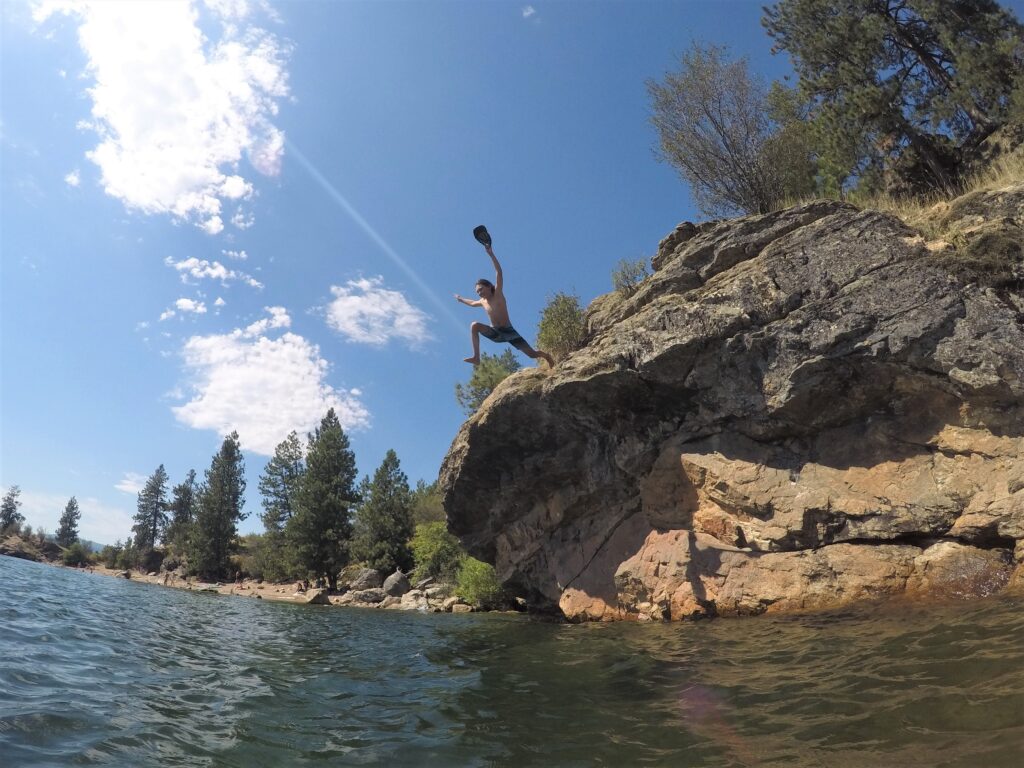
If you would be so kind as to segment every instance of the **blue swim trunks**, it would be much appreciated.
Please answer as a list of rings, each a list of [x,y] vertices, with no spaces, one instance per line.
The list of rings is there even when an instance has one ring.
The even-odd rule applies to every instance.
[[[498,327],[483,326],[480,330],[480,333],[492,341],[499,343],[508,343],[520,350],[525,352],[529,346],[525,339],[510,325]]]

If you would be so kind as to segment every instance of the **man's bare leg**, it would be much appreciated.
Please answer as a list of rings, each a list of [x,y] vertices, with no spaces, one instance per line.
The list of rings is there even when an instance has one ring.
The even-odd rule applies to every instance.
[[[532,359],[543,358],[548,364],[549,368],[554,368],[555,363],[551,355],[543,351],[535,350],[527,344],[519,349]]]
[[[480,361],[479,352],[479,339],[480,329],[484,324],[477,322],[473,322],[470,327],[473,350],[473,355],[470,357],[464,358],[464,361],[473,365],[477,365]]]

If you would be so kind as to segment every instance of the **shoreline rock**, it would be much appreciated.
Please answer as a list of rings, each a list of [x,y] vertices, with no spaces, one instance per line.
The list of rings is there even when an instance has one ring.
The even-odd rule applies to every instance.
[[[508,377],[459,431],[444,461],[439,482],[450,529],[473,556],[494,564],[500,578],[541,608],[555,608],[570,620],[648,620],[806,610],[901,594],[939,599],[984,597],[1024,583],[1024,295],[1006,288],[992,289],[952,272],[917,232],[890,215],[823,200],[773,214],[681,227],[661,242],[653,274],[628,298],[615,293],[596,299],[588,310],[588,344],[549,372],[527,370]],[[988,196],[1004,227],[1024,228],[1024,184]]]
[[[226,584],[203,582],[171,572],[161,574],[113,569],[102,566],[79,567],[65,566],[58,562],[39,561],[43,564],[104,576],[129,579],[137,582],[186,591],[253,598],[274,602],[330,606],[349,606],[367,608],[413,610],[436,613],[477,612],[477,608],[464,604],[458,597],[447,597],[446,588],[434,587],[435,593],[428,596],[423,590],[411,590],[400,597],[387,595],[382,588],[373,588],[357,592],[347,591],[341,594],[331,594],[327,589],[315,587],[304,591],[296,591],[292,583],[271,584],[257,579]],[[454,612],[453,606],[462,606]]]

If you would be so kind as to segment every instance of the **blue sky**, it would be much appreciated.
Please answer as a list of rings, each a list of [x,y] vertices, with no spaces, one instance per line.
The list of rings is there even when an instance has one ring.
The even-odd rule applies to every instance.
[[[645,81],[671,70],[691,39],[728,44],[769,80],[788,72],[788,60],[770,56],[757,2],[251,2],[232,0],[159,3],[3,3],[0,120],[2,235],[0,486],[20,485],[27,521],[52,531],[66,499],[75,494],[83,509],[81,535],[105,543],[128,535],[139,484],[162,462],[176,484],[193,467],[201,477],[224,433],[236,428],[247,457],[247,531],[260,530],[257,479],[274,447],[292,428],[304,435],[333,404],[350,434],[361,474],[371,473],[393,447],[410,479],[431,481],[464,417],[453,397],[454,383],[468,379],[469,323],[484,315],[454,302],[492,269],[470,232],[479,222],[489,226],[502,265],[513,323],[532,341],[545,299],[555,291],[575,291],[585,303],[610,289],[610,272],[620,259],[648,257],[677,222],[698,217],[686,188],[671,168],[655,160]]]

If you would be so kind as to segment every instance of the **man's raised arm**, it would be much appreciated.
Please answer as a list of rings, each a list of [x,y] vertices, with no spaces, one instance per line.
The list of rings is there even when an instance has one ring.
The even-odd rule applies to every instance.
[[[502,292],[503,282],[502,268],[490,245],[485,245],[486,252],[487,252],[491,259],[496,271],[495,290],[498,293]]]

